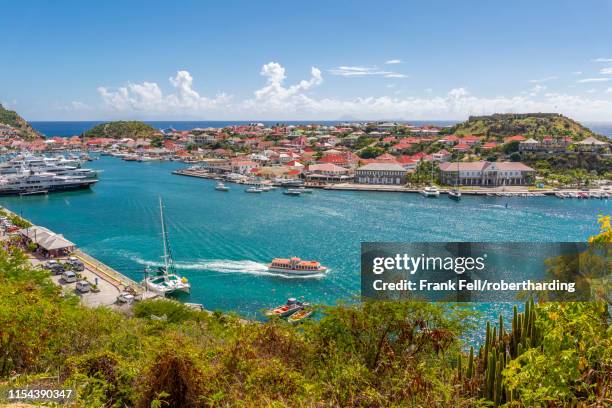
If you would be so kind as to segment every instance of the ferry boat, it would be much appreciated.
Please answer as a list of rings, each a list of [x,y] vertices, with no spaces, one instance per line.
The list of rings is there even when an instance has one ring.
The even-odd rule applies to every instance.
[[[289,259],[279,258],[274,258],[268,266],[268,271],[273,272],[278,272],[286,274],[299,275],[309,275],[323,273],[327,272],[327,268],[323,266],[317,261],[310,261],[302,260],[296,256]]]
[[[230,188],[226,186],[223,182],[218,182],[216,186],[215,185],[215,190],[219,191],[223,191],[226,192],[230,190]]]
[[[298,301],[294,298],[289,298],[286,303],[286,304],[276,307],[265,312],[266,317],[286,317],[291,315],[294,313],[304,309],[304,307],[309,306],[308,303]]]
[[[48,192],[63,191],[85,189],[89,188],[99,180],[77,176],[62,176],[46,172],[39,172],[29,171],[23,173],[7,176],[0,178],[0,195],[13,195],[45,191]]]
[[[434,186],[426,186],[421,192],[421,193],[424,197],[431,198],[435,198],[439,197],[440,193],[438,189]]]
[[[178,275],[175,270],[168,240],[163,213],[163,204],[160,196],[159,201],[160,215],[164,253],[163,257],[164,263],[163,267],[158,268],[157,273],[151,274],[150,268],[145,268],[145,277],[144,284],[147,289],[163,296],[179,291],[179,292],[190,293],[191,286],[187,279]]]

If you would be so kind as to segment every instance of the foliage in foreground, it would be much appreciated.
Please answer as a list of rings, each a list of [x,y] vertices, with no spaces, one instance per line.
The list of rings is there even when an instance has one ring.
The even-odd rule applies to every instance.
[[[43,379],[78,389],[79,407],[307,406],[385,407],[390,406],[472,407],[477,406],[603,406],[611,403],[612,337],[607,309],[602,303],[528,303],[523,313],[516,312],[513,322],[487,326],[487,339],[479,352],[462,350],[467,313],[463,308],[415,302],[375,302],[326,308],[321,319],[295,326],[276,320],[264,323],[245,322],[231,315],[199,313],[171,301],[150,301],[139,304],[131,317],[105,308],[89,309],[80,306],[74,297],[62,297],[45,272],[30,268],[21,252],[10,249],[0,252],[0,389],[26,385]],[[610,235],[603,218],[604,237]]]

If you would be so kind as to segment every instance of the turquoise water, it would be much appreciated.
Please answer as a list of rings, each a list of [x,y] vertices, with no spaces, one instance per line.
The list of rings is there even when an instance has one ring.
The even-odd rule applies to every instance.
[[[230,184],[230,193],[216,192],[212,181],[173,175],[170,171],[186,166],[179,163],[145,163],[125,162],[108,156],[90,163],[90,167],[102,170],[99,182],[92,190],[30,197],[0,197],[0,204],[65,236],[91,255],[136,280],[141,280],[144,265],[159,263],[162,249],[158,204],[158,195],[163,197],[171,247],[180,273],[188,277],[192,284],[192,294],[184,300],[205,304],[205,308],[237,311],[246,316],[256,316],[261,309],[283,302],[289,296],[303,296],[311,302],[328,304],[358,296],[360,285],[360,241],[582,241],[597,232],[596,215],[612,212],[612,201],[596,200],[560,200],[553,197],[529,198],[464,197],[459,204],[446,198],[426,199],[414,194],[322,191],[299,197],[285,196],[278,190],[260,194],[245,194],[243,186]],[[304,278],[279,277],[266,272],[265,263],[274,257],[294,256],[320,261],[331,269],[326,277]]]

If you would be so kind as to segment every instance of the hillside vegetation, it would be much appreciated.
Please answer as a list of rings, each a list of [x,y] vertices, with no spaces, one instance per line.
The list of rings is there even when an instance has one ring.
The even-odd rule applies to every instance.
[[[571,137],[575,140],[581,140],[590,136],[598,136],[589,129],[577,122],[560,114],[552,113],[526,113],[524,114],[495,114],[487,116],[472,116],[465,122],[456,125],[449,129],[448,133],[460,135],[472,135],[492,137],[501,137],[519,135],[531,136],[536,138],[548,135],[555,136],[567,136]]]
[[[149,125],[139,121],[114,121],[97,125],[83,133],[82,136],[86,138],[96,138],[100,137],[105,138],[111,138],[115,139],[128,138],[136,139],[141,138],[149,138],[158,132],[158,130]]]
[[[9,125],[14,128],[18,131],[19,136],[26,140],[30,140],[37,139],[43,136],[38,132],[25,120],[14,111],[6,109],[0,103],[0,123],[4,124]]]

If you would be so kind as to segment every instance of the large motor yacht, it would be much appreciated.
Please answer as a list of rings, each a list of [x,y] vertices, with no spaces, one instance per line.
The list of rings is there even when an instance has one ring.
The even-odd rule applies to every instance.
[[[31,170],[24,172],[5,176],[0,179],[0,195],[8,195],[29,193],[62,191],[84,189],[89,188],[99,180],[80,176],[73,176],[59,175],[48,172],[36,172]]]

